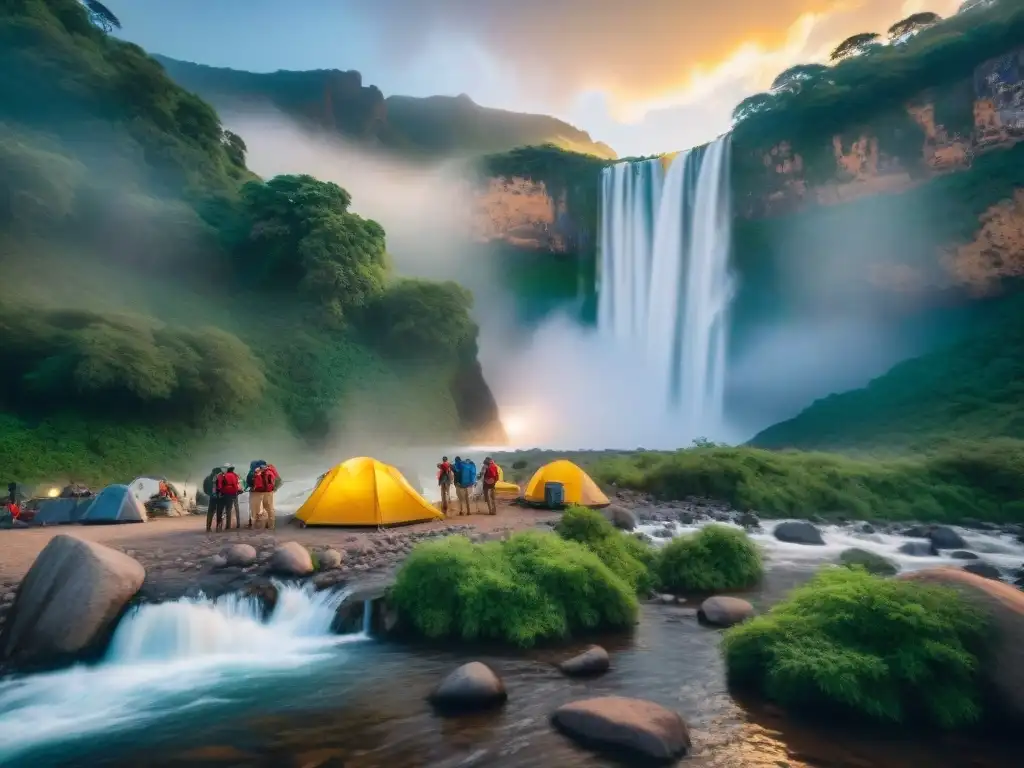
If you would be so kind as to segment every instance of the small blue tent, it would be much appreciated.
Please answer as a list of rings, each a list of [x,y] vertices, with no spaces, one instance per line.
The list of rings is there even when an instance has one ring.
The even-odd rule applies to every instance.
[[[145,508],[132,492],[128,486],[116,484],[106,487],[97,495],[80,520],[80,524],[106,524],[147,522],[148,518]]]

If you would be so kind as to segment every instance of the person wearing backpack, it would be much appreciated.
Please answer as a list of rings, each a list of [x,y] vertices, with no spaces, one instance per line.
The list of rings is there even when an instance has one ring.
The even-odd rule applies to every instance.
[[[216,480],[216,488],[218,496],[217,531],[221,530],[221,517],[226,513],[223,530],[230,530],[231,524],[232,510],[235,514],[236,529],[240,529],[240,511],[238,505],[238,497],[242,491],[242,484],[241,479],[235,471],[235,467],[229,464]]]
[[[249,499],[250,515],[249,526],[261,527],[261,523],[266,529],[271,530],[275,528],[274,493],[276,489],[278,475],[276,469],[270,464],[258,466],[253,470],[250,485],[250,495]]]
[[[450,492],[454,473],[452,464],[449,463],[447,456],[444,456],[441,463],[437,464],[438,470],[438,482],[441,492],[441,497],[442,511],[447,517],[450,501]]]
[[[477,481],[477,469],[475,464],[472,459],[466,459],[462,464],[460,476],[457,480],[457,492],[459,495],[460,515],[464,507],[466,516],[471,515],[470,500],[470,493]]]
[[[483,461],[482,486],[482,492],[484,501],[489,515],[497,515],[495,495],[495,488],[499,475],[498,467],[489,456]]]
[[[211,532],[214,515],[218,513],[219,498],[216,488],[217,478],[222,472],[222,467],[215,467],[203,481],[202,488],[204,493],[208,498],[208,504],[206,528],[207,532]],[[220,530],[220,524],[218,521],[218,530]]]

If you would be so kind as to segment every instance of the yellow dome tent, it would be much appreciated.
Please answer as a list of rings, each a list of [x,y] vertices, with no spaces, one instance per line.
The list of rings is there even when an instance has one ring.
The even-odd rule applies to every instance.
[[[564,490],[564,504],[577,504],[590,507],[600,507],[608,505],[610,501],[591,478],[579,467],[570,461],[561,458],[538,469],[529,482],[524,498],[528,503],[544,505],[545,501],[544,494],[546,483],[562,483]]]
[[[324,475],[310,496],[297,511],[296,518],[308,526],[386,526],[412,523],[443,518],[443,514],[422,497],[395,467],[367,457],[356,457],[338,465]]]

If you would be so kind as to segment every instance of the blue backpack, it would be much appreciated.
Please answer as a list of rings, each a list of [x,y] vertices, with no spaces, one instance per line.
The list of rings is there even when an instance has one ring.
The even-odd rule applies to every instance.
[[[477,472],[475,464],[471,461],[467,461],[462,463],[459,475],[459,484],[464,487],[475,485]]]

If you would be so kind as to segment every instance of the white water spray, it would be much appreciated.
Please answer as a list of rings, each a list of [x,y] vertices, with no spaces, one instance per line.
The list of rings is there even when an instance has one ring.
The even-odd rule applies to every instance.
[[[660,381],[668,412],[677,414],[690,438],[722,432],[728,311],[734,285],[728,266],[730,242],[729,136],[725,136],[707,146],[678,154],[664,173],[661,159],[617,164],[605,170],[602,177],[601,265],[599,292],[599,330],[603,335],[643,348]]]
[[[68,740],[100,732],[134,728],[189,707],[222,707],[233,699],[233,691],[243,681],[290,673],[339,652],[334,646],[366,640],[366,634],[337,635],[330,632],[338,607],[347,599],[349,592],[315,591],[311,585],[300,587],[278,584],[278,599],[272,612],[264,620],[262,606],[258,598],[229,595],[214,601],[203,598],[184,598],[168,603],[144,605],[121,620],[102,663],[0,682],[0,764],[39,745]]]

